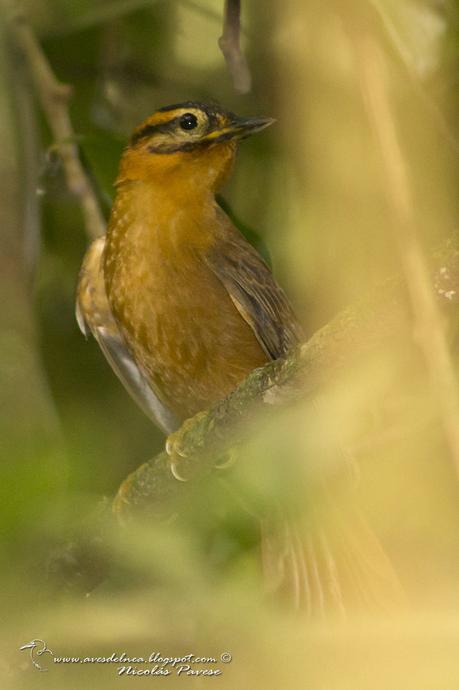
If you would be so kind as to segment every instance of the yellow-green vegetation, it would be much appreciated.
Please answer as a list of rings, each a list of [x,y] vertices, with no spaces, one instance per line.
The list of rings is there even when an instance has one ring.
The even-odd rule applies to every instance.
[[[21,3],[0,1],[0,19],[0,234],[0,324],[1,570],[0,687],[5,690],[111,688],[153,683],[162,688],[217,686],[225,689],[390,690],[455,690],[459,685],[459,499],[458,317],[459,271],[457,228],[459,7],[458,1],[396,0],[242,2],[241,44],[252,80],[234,81],[219,47],[225,3],[219,0],[25,0]],[[216,101],[240,114],[276,117],[277,123],[261,137],[243,143],[234,176],[222,196],[239,228],[269,259],[305,327],[306,341],[285,360],[255,371],[236,392],[187,426],[181,483],[171,474],[163,436],[135,406],[108,367],[94,340],[82,338],[74,317],[74,293],[81,260],[95,226],[88,226],[87,184],[102,225],[109,213],[119,158],[133,128],[158,107],[187,100]],[[276,592],[276,574],[263,575],[260,554],[260,523],[283,544],[279,514],[287,515],[304,550],[310,597],[296,609],[288,592]],[[68,162],[78,155],[82,169],[69,181]],[[191,672],[198,669],[221,670],[212,678]],[[193,664],[189,655],[216,659]],[[43,72],[43,57],[54,73]],[[31,659],[49,671],[40,674]]]

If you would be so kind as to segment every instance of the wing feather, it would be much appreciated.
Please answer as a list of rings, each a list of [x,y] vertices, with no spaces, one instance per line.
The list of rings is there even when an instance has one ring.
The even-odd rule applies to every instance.
[[[275,280],[270,270],[258,253],[241,235],[222,212],[218,210],[220,226],[224,228],[224,234],[216,245],[218,249],[211,250],[206,256],[207,264],[225,287],[231,299],[241,315],[250,326],[267,355],[272,359],[276,359],[284,355],[302,339],[302,330],[285,294]]]
[[[91,332],[113,370],[128,392],[148,417],[167,433],[174,431],[179,425],[178,421],[164,405],[154,391],[132,355],[119,328],[113,315],[106,295],[103,274],[102,257],[106,239],[102,237],[94,241],[88,249],[84,258],[78,282],[76,306],[76,316],[80,329],[86,337]]]

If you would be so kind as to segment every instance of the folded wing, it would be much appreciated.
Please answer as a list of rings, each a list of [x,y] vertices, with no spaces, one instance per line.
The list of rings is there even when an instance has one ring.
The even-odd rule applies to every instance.
[[[112,313],[105,291],[102,260],[105,242],[105,238],[101,237],[94,241],[88,249],[84,258],[78,281],[76,305],[76,316],[80,329],[86,337],[91,332],[113,370],[128,392],[148,417],[154,421],[165,433],[170,433],[179,427],[179,423],[161,401],[154,391],[132,355]]]
[[[233,226],[225,215],[225,222],[220,224],[225,228],[224,235],[217,244],[218,251],[211,250],[206,256],[207,264],[225,287],[231,299],[241,315],[250,326],[267,355],[272,359],[276,359],[286,354],[290,348],[297,344],[302,339],[302,330],[284,292],[276,282],[270,270],[256,251]]]

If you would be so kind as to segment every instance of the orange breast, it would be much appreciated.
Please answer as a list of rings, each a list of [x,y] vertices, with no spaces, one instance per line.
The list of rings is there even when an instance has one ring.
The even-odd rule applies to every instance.
[[[107,239],[104,269],[108,299],[133,355],[148,377],[155,391],[170,410],[181,419],[185,419],[227,395],[252,369],[265,363],[267,358],[250,327],[240,315],[223,286],[204,262],[204,254],[215,239],[215,213],[200,203],[191,208],[175,210],[150,198],[140,201],[135,188],[120,193],[114,208]]]

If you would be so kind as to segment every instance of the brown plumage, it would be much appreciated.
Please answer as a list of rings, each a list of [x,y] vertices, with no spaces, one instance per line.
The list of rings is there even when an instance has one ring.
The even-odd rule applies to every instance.
[[[158,111],[136,130],[122,160],[116,185],[117,192],[105,241],[99,240],[91,247],[83,265],[78,298],[79,321],[89,326],[117,374],[136,399],[170,433],[182,421],[227,395],[255,368],[283,355],[299,340],[300,328],[284,294],[261,257],[243,237],[215,201],[215,195],[231,170],[239,139],[270,124],[268,119],[242,119],[213,106],[187,103]],[[103,313],[110,324],[97,325],[95,315]],[[155,406],[146,400],[145,383],[156,400]],[[133,366],[140,372],[135,381],[132,375]],[[125,367],[130,355],[132,367]]]
[[[87,251],[81,271],[77,299],[77,319],[84,333],[91,331],[118,377],[145,412],[169,435],[186,419],[230,393],[254,368],[284,355],[301,338],[301,329],[285,295],[265,263],[217,204],[214,196],[229,175],[240,139],[271,124],[271,119],[242,119],[217,107],[194,103],[187,103],[159,110],[137,128],[123,156],[116,184],[117,190],[106,237],[96,240]],[[390,566],[367,536],[357,540],[371,545],[371,568],[358,555],[338,573],[324,534],[314,542],[301,540],[297,526],[280,512],[276,519],[263,522],[263,562],[268,584],[278,590],[287,590],[297,604],[312,610],[322,610],[326,599],[341,609],[341,580],[354,580],[359,588],[373,596],[373,588],[361,585],[366,570],[381,573],[381,580],[393,582]],[[346,546],[347,536],[339,544],[349,562],[349,554],[359,554],[354,545]]]

